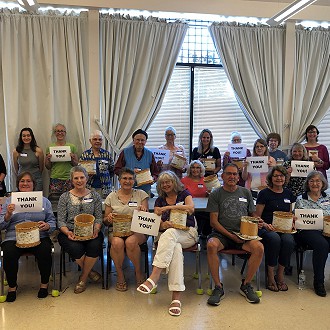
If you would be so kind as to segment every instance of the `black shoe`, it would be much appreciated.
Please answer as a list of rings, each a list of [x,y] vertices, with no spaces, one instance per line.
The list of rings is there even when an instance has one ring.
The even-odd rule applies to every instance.
[[[324,285],[324,283],[314,283],[314,289],[315,293],[319,296],[324,297],[327,295]]]
[[[259,303],[260,301],[259,297],[256,294],[251,284],[250,283],[242,284],[244,283],[244,279],[243,278],[242,283],[240,288],[240,292],[245,298],[249,303]]]
[[[6,298],[6,302],[14,302],[16,299],[17,287],[16,285],[16,290],[14,291],[8,291]]]
[[[213,290],[212,294],[209,298],[207,302],[209,305],[218,306],[220,303],[221,299],[223,299],[225,294],[224,295],[224,291],[223,287],[215,286],[214,290]]]
[[[38,297],[40,299],[46,298],[48,295],[48,288],[40,288],[38,292],[37,298]]]

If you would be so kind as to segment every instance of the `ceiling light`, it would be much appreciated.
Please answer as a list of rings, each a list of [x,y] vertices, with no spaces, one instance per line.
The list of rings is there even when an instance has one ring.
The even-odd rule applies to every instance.
[[[280,24],[300,11],[307,7],[313,3],[318,0],[296,0],[288,6],[278,13],[269,19],[266,23],[272,26],[275,26]]]
[[[30,12],[36,12],[39,7],[39,5],[37,1],[33,0],[17,0],[17,1],[21,7]]]

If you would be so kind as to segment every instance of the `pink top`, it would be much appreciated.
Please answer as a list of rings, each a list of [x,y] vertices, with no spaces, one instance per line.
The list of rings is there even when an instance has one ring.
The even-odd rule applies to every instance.
[[[313,147],[308,147],[305,145],[304,145],[309,155],[309,151],[312,150],[317,150],[318,152],[318,158],[320,158],[323,162],[322,166],[316,166],[316,170],[317,170],[323,173],[326,179],[327,179],[326,170],[328,170],[330,166],[329,158],[329,154],[326,146],[321,144],[319,146]]]
[[[207,195],[207,191],[203,178],[200,178],[199,182],[193,181],[193,179],[187,176],[183,178],[182,177],[181,181],[184,185],[187,190],[188,188],[188,190],[192,196],[193,197],[206,197]]]

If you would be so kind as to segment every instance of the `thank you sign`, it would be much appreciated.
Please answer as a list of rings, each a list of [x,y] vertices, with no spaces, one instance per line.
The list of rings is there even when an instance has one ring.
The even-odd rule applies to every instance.
[[[296,229],[313,230],[322,230],[323,228],[323,211],[320,209],[295,209],[295,214],[297,218],[296,222],[295,220],[295,225]]]
[[[43,199],[42,192],[40,191],[35,191],[31,192],[13,192],[11,195],[11,204],[15,204],[15,208],[14,213],[29,212],[41,212],[42,210],[42,203]]]
[[[293,177],[307,177],[307,176],[314,168],[314,162],[308,161],[296,161],[292,160],[291,163],[292,172],[291,175]]]
[[[250,173],[263,173],[268,172],[268,167],[267,163],[268,161],[268,157],[266,156],[263,156],[259,157],[247,157],[248,164],[247,171]]]
[[[230,153],[230,157],[232,158],[236,158],[241,159],[246,157],[246,152],[247,146],[244,144],[228,144],[228,149]]]
[[[71,161],[71,157],[70,155],[71,151],[70,146],[55,146],[49,148],[50,152],[51,156],[52,154],[51,161],[52,162],[58,162]]]
[[[154,154],[155,160],[156,162],[161,161],[162,161],[163,164],[169,164],[169,158],[170,152],[169,150],[159,149],[148,149]]]
[[[153,236],[157,236],[158,235],[161,218],[161,217],[156,214],[152,213],[135,210],[134,209],[131,226],[131,231],[144,234]]]

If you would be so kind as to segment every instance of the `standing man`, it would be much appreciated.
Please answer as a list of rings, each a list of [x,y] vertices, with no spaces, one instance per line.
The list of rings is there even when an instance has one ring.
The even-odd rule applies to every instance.
[[[229,163],[224,168],[221,176],[223,180],[223,186],[211,192],[208,201],[207,209],[210,213],[210,223],[213,228],[213,232],[209,235],[207,245],[207,252],[208,266],[211,272],[212,277],[215,283],[215,287],[210,297],[207,302],[211,305],[219,305],[221,300],[224,296],[224,289],[219,277],[219,264],[218,252],[224,249],[242,249],[251,253],[249,258],[247,274],[240,287],[240,292],[246,299],[249,303],[259,303],[260,300],[254,291],[251,282],[258,269],[263,257],[263,246],[261,242],[256,240],[244,241],[232,232],[239,232],[241,217],[249,215],[255,216],[255,208],[252,197],[251,192],[247,189],[237,185],[239,178],[239,172],[238,167],[234,164]],[[263,225],[261,220],[258,227]]]
[[[269,151],[269,155],[273,157],[279,165],[282,165],[284,161],[287,161],[288,159],[287,155],[282,151],[278,149],[278,148],[281,143],[281,136],[277,133],[271,133],[267,136],[266,140],[268,147]]]
[[[133,142],[133,146],[127,147],[121,152],[115,165],[114,173],[118,175],[121,168],[126,167],[132,169],[136,173],[149,168],[155,182],[156,181],[159,173],[158,167],[153,154],[149,149],[145,148],[146,143],[148,138],[148,134],[142,129],[139,129],[134,132],[132,136]],[[146,184],[138,187],[150,195],[151,191],[151,184]]]
[[[88,189],[92,189],[96,191],[100,194],[102,198],[106,198],[111,191],[112,185],[111,179],[113,175],[114,169],[114,162],[111,156],[110,152],[102,148],[103,138],[101,131],[97,130],[91,133],[89,140],[91,144],[91,148],[83,152],[80,158],[81,165],[87,170],[89,177],[87,185]]]

